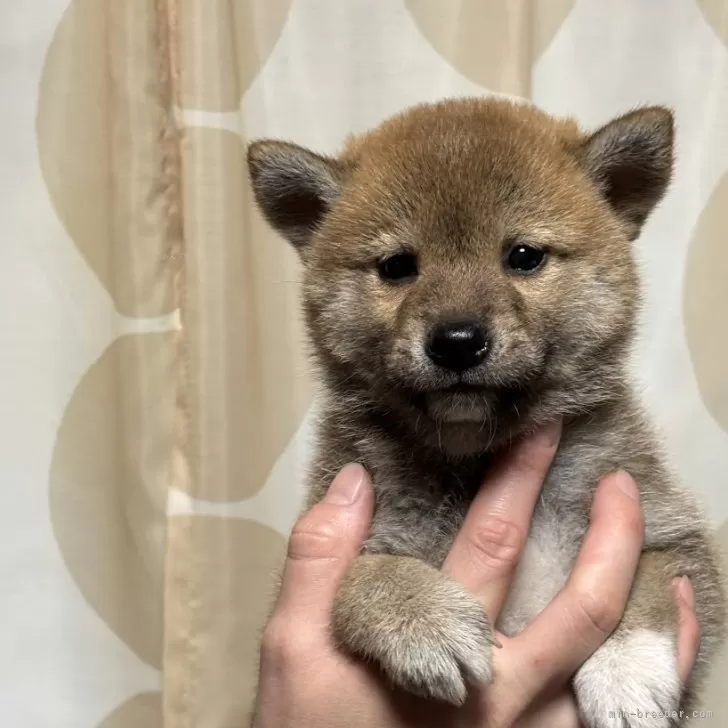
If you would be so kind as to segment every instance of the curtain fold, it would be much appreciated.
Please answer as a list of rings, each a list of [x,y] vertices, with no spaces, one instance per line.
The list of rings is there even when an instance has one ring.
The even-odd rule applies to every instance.
[[[247,142],[265,136],[285,138],[334,155],[349,134],[363,131],[409,105],[450,96],[496,94],[521,99],[594,126],[639,104],[662,103],[676,109],[678,162],[674,184],[637,245],[647,299],[633,365],[645,404],[661,428],[677,474],[703,499],[728,559],[728,305],[726,239],[728,207],[728,0],[700,0],[348,0],[45,0],[42,15],[27,3],[0,3],[0,85],[6,101],[0,143],[3,235],[0,250],[0,520],[5,543],[0,553],[0,723],[31,728],[238,728],[245,725],[255,690],[257,644],[289,529],[298,514],[317,406],[298,301],[301,270],[294,251],[267,228],[254,206],[244,160]],[[704,700],[705,725],[728,725],[728,652]]]

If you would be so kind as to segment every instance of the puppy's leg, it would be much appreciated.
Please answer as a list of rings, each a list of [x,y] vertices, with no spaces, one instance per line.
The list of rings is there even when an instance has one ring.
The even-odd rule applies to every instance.
[[[693,580],[696,596],[696,609],[706,640],[705,646],[710,651],[716,631],[721,629],[713,621],[720,610],[714,610],[711,605],[721,603],[719,581],[706,562],[699,563],[679,548],[647,552],[642,556],[627,608],[618,628],[580,669],[574,678],[574,688],[584,724],[589,728],[612,728],[617,725],[627,728],[662,728],[684,724],[680,717],[683,690],[678,674],[677,659],[677,609],[671,583],[674,576],[687,575]]]
[[[486,682],[490,679],[492,632],[482,605],[466,590],[429,565],[414,558],[388,555],[363,555],[356,559],[340,587],[334,609],[333,627],[335,638],[352,653],[376,663],[396,685],[421,696],[443,700],[458,705],[465,701],[468,682]]]

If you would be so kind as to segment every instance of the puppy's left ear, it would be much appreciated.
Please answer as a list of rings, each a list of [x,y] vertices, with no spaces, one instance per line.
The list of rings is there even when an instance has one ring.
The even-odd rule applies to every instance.
[[[335,159],[317,154],[296,144],[273,140],[261,140],[251,144],[248,149],[248,163],[253,189],[257,203],[269,223],[289,240],[299,251],[306,246],[340,194],[344,176],[343,166]]]
[[[578,156],[585,170],[598,187],[617,215],[627,224],[630,238],[635,240],[648,216],[664,194],[671,177],[673,166],[674,124],[672,112],[667,108],[656,106],[636,110],[611,121],[587,138],[579,147]]]

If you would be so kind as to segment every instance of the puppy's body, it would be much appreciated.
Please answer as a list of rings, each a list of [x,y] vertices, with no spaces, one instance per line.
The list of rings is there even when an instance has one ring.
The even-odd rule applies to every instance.
[[[593,492],[602,475],[621,467],[631,473],[638,485],[646,521],[645,548],[629,604],[618,629],[579,671],[574,684],[583,719],[590,728],[615,724],[610,711],[645,712],[686,709],[724,632],[725,610],[721,579],[712,543],[694,500],[672,482],[651,427],[633,397],[625,369],[639,292],[630,246],[668,183],[672,162],[672,119],[664,109],[647,109],[622,117],[588,137],[572,123],[554,120],[532,108],[491,100],[462,100],[415,108],[354,141],[337,161],[279,142],[259,142],[249,152],[254,189],[264,214],[298,247],[305,266],[304,305],[326,393],[310,484],[310,504],[319,500],[337,470],[349,461],[362,462],[373,476],[378,505],[370,537],[340,590],[334,616],[335,635],[354,653],[377,662],[397,685],[424,695],[462,703],[468,681],[490,678],[492,629],[476,600],[438,570],[494,455],[523,433],[558,417],[566,418],[562,440],[538,504],[515,583],[497,626],[509,636],[521,631],[564,585],[587,528]],[[679,574],[691,577],[703,638],[693,686],[682,692],[676,668],[676,615],[670,583]],[[627,718],[629,726],[669,725],[669,720]]]

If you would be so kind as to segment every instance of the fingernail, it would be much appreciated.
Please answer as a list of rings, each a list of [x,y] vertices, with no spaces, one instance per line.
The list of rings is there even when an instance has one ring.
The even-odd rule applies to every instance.
[[[557,421],[548,424],[535,433],[535,439],[539,442],[548,447],[554,446],[559,440],[561,435],[562,425],[561,421]]]
[[[327,503],[338,505],[350,505],[354,503],[361,494],[363,484],[366,477],[366,471],[359,463],[352,463],[345,466],[334,479],[323,500]]]
[[[681,581],[681,577],[676,577],[672,579],[671,584],[676,600],[682,600],[683,598],[680,587]]]
[[[692,610],[695,606],[695,600],[693,591],[688,577],[682,576],[678,581],[677,589],[680,597],[688,606]]]
[[[614,475],[614,481],[616,486],[626,495],[632,499],[639,501],[639,494],[633,478],[625,471],[617,471]]]

